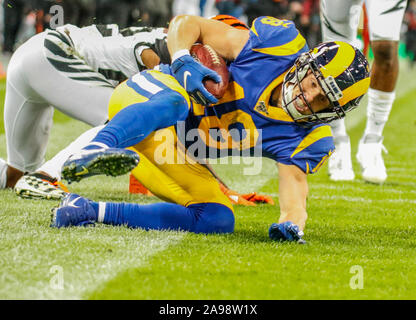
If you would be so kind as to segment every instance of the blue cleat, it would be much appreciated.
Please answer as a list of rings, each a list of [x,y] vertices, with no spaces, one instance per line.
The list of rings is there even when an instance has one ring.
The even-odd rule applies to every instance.
[[[307,242],[306,241],[302,239],[303,235],[304,235],[303,231],[300,231],[298,226],[290,221],[285,221],[287,222],[279,223],[280,224],[274,223],[272,224],[269,229],[269,236],[272,240],[279,241],[296,241],[301,244],[305,244]]]
[[[119,148],[101,148],[97,149],[83,149],[78,153],[71,156],[64,164],[62,168],[62,177],[70,183],[73,181],[77,182],[88,177],[102,174],[112,176],[117,176],[125,174],[129,172],[137,166],[140,160],[139,155],[135,152],[130,150]]]
[[[59,207],[52,209],[52,216],[51,223],[50,227],[61,228],[61,227],[80,226],[85,226],[94,225],[96,220],[97,215],[95,211],[91,205],[89,200],[78,195],[69,193],[65,196],[60,203]]]

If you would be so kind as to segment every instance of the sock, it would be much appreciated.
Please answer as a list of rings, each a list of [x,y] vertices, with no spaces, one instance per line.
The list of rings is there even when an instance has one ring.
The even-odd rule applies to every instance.
[[[371,134],[366,134],[363,138],[362,142],[365,143],[381,143],[383,139],[383,137],[382,136],[370,133]]]
[[[370,134],[382,136],[383,130],[386,123],[388,119],[393,103],[395,99],[395,92],[385,92],[369,88],[368,93],[367,119],[366,129],[363,136]]]
[[[96,214],[95,221],[102,223],[104,220],[105,211],[106,203],[104,202],[96,202],[90,201],[90,203],[94,210]]]
[[[335,139],[339,137],[343,137],[348,136],[348,135],[346,131],[345,120],[343,119],[339,119],[331,122],[330,124],[332,132],[333,135]]]
[[[193,223],[195,223],[195,218],[187,208],[180,205],[169,203],[160,203],[141,205],[142,204],[122,203],[105,203],[105,212],[100,211],[100,203],[92,203],[93,207],[97,214],[97,221],[105,224],[116,225],[125,225],[129,227],[139,227],[147,230],[151,229],[162,230],[170,229],[175,230],[190,230]],[[101,206],[101,210],[103,210],[102,204]]]
[[[120,148],[124,148],[135,145],[144,139],[152,132],[156,130],[174,125],[178,120],[185,120],[189,110],[187,102],[183,96],[170,90],[166,90],[158,93],[151,97],[148,101],[131,105],[119,111],[114,117],[97,135],[92,141],[105,144],[110,147]]]
[[[348,135],[344,136],[340,136],[334,137],[334,143],[337,147],[338,144],[345,143],[349,143],[350,139]]]
[[[141,204],[125,203],[117,203],[91,202],[91,204],[97,214],[97,221],[105,224],[116,225],[124,225],[134,228],[142,228],[148,230],[176,230],[189,231],[197,233],[228,233],[234,231],[234,216],[231,210],[227,207],[223,205],[215,203],[206,203],[194,204],[187,207],[181,205],[170,203]]]

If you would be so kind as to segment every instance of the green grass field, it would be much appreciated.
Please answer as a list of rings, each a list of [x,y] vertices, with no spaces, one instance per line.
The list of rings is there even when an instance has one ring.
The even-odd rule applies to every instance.
[[[54,201],[28,200],[19,199],[11,190],[0,191],[0,299],[416,299],[416,293],[416,101],[416,71],[402,68],[394,108],[385,130],[385,145],[390,153],[384,156],[389,175],[387,182],[381,186],[364,183],[359,174],[358,164],[354,161],[357,179],[348,183],[334,183],[328,179],[326,166],[309,178],[310,192],[308,203],[309,218],[305,232],[306,245],[274,243],[269,240],[267,233],[270,223],[278,221],[279,207],[263,205],[254,208],[236,207],[236,231],[230,235],[198,235],[181,232],[149,232],[118,227],[98,225],[94,228],[77,228],[58,230],[50,228],[50,209],[58,204]],[[154,198],[128,194],[128,175],[116,178],[96,177],[70,186],[70,190],[95,200],[143,202],[156,202]],[[232,188],[241,191],[257,191],[273,195],[277,203],[277,170],[273,162],[264,159],[261,174],[253,177],[241,176],[242,166],[215,165],[217,171]],[[47,159],[84,131],[87,126],[58,114],[52,132],[47,154]],[[357,144],[365,125],[365,105],[352,113],[347,122],[355,155]],[[349,283],[356,283],[355,265],[362,271],[362,289],[353,289]],[[0,134],[0,157],[7,157],[3,130]],[[0,83],[0,94],[4,96],[4,83]]]

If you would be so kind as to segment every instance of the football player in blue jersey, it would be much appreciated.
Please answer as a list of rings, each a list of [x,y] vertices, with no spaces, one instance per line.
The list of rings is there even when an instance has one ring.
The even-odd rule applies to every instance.
[[[234,231],[234,217],[232,205],[208,170],[193,159],[223,155],[233,155],[235,150],[261,155],[275,160],[278,166],[280,219],[269,227],[269,237],[274,240],[303,242],[302,236],[307,218],[306,203],[308,192],[307,175],[317,171],[334,150],[333,140],[328,122],[345,117],[346,113],[355,108],[369,87],[369,69],[367,60],[356,48],[344,42],[326,42],[311,50],[292,22],[271,17],[258,17],[249,31],[232,28],[220,22],[193,16],[177,16],[170,24],[168,35],[168,47],[173,60],[171,66],[161,65],[159,70],[150,70],[139,73],[118,86],[111,97],[109,109],[110,121],[81,152],[70,157],[63,167],[63,177],[74,182],[96,174],[114,175],[134,169],[140,171],[140,180],[152,193],[172,203],[138,204],[95,202],[75,194],[69,194],[54,212],[51,227],[77,226],[98,222],[109,224],[160,230],[183,230],[198,233],[228,233]],[[196,42],[207,44],[229,61],[230,83],[224,96],[218,100],[205,89],[202,81],[207,78],[220,81],[218,74],[196,62],[189,54],[189,48]],[[161,149],[167,154],[172,154],[173,162],[161,161]],[[196,132],[192,139],[180,132],[183,127],[186,133]],[[190,158],[186,152],[196,150]],[[195,149],[195,137],[200,145]],[[236,127],[241,134],[232,132]]]

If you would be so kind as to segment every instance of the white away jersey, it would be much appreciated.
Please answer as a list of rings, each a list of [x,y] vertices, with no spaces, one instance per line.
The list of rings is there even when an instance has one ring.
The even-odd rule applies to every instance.
[[[146,69],[140,57],[143,49],[152,48],[164,61],[167,50],[166,45],[166,28],[133,27],[120,30],[117,25],[93,25],[81,28],[68,24],[53,30],[47,30],[45,40],[45,54],[50,63],[60,71],[72,74],[74,80],[86,79],[99,81],[100,76],[90,74],[98,72],[106,79],[100,79],[113,86],[144,69]]]

